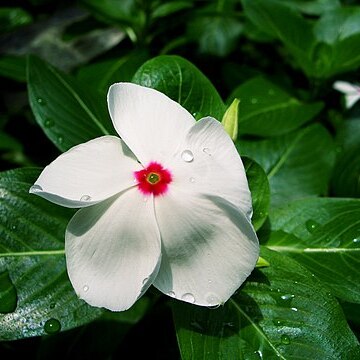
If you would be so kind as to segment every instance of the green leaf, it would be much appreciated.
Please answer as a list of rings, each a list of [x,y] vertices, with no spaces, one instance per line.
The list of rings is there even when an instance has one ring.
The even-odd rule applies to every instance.
[[[308,74],[310,73],[313,65],[309,56],[315,43],[315,39],[313,33],[313,26],[306,20],[305,20],[297,10],[282,1],[276,0],[242,0],[246,16],[262,31],[267,34],[276,38],[281,41],[298,65]]]
[[[222,307],[216,310],[197,307],[188,304],[174,303],[173,310],[178,340],[183,360],[194,359],[200,360],[237,359],[326,359],[355,359],[360,356],[359,343],[349,328],[338,304],[321,282],[302,266],[290,258],[264,248],[261,255],[270,262],[270,266],[255,270],[240,291],[235,295]]]
[[[199,50],[201,53],[224,57],[234,50],[236,46],[243,29],[243,26],[239,20],[223,13],[219,13],[211,16],[196,17],[188,24],[187,31],[187,37],[193,41],[197,42],[199,46]]]
[[[173,0],[172,2],[168,2],[158,5],[153,11],[151,15],[151,19],[156,19],[168,16],[180,11],[187,9],[192,9],[193,5],[192,1],[175,1]]]
[[[106,134],[114,133],[106,106],[106,98],[94,93],[89,89],[68,75],[61,73],[53,67],[36,57],[29,57],[28,62],[28,88],[30,105],[37,122],[51,141],[63,152],[78,144]]]
[[[21,151],[22,149],[22,145],[18,140],[4,132],[0,131],[0,152],[10,150]]]
[[[182,57],[169,55],[163,55],[154,58],[148,61],[142,66],[139,69],[134,76],[133,81],[138,84],[159,90],[180,104],[184,107],[197,118],[210,115],[220,120],[225,110],[225,106],[221,98],[216,90],[209,80],[191,63]]]
[[[360,135],[360,118],[346,120],[343,124],[343,126],[337,137],[337,142],[342,150],[337,159],[332,176],[332,190],[336,196],[349,197],[360,197],[360,145],[359,141]]]
[[[25,82],[26,80],[26,61],[25,57],[6,55],[7,56],[2,56],[0,59],[0,76],[1,76],[15,80],[21,82]]]
[[[301,11],[306,14],[313,15],[320,15],[331,10],[337,9],[340,8],[341,4],[339,0],[315,0],[311,1],[307,0],[281,0],[289,6],[293,7],[300,10]]]
[[[235,98],[240,99],[240,104],[238,113],[239,129],[239,134],[247,134],[265,136],[274,136],[283,134],[296,129],[316,116],[323,109],[323,103],[319,102],[308,104],[303,103],[290,95],[269,81],[261,77],[256,77],[242,84],[233,91],[229,99],[230,102]]]
[[[241,155],[249,156],[261,165],[267,174],[270,183],[271,197],[271,206],[277,206],[301,198],[326,194],[328,183],[335,159],[335,152],[333,140],[325,128],[318,124],[315,124],[303,129],[280,136],[262,140],[251,140],[240,139],[235,143]]]
[[[341,73],[356,69],[360,64],[360,56],[357,50],[360,46],[360,7],[348,7],[326,12],[315,25],[314,32],[318,43],[322,51],[315,47],[313,56],[314,60],[317,64],[314,75],[318,77],[327,78],[339,73]]]
[[[10,278],[8,271],[3,271],[5,272],[0,273],[0,313],[9,313],[13,312],[16,308],[17,304],[17,294],[16,289]]]
[[[28,193],[29,189],[41,172],[37,169],[26,168],[0,173],[0,235],[1,239],[0,250],[0,272],[8,272],[17,293],[18,300],[16,310],[6,315],[0,315],[0,340],[9,340],[45,334],[44,327],[47,321],[58,322],[63,330],[78,326],[93,320],[103,313],[101,309],[91,307],[77,297],[68,279],[65,266],[64,247],[64,237],[65,229],[73,211],[52,204]]]
[[[12,7],[0,7],[0,33],[9,31],[21,26],[28,24],[32,22],[32,18],[30,14],[24,10],[20,8]]]
[[[268,211],[270,202],[270,192],[269,183],[265,172],[261,166],[254,161],[246,157],[242,158],[252,197],[253,212],[252,221],[255,229],[258,230],[262,226],[266,219],[268,215]]]
[[[266,245],[273,249],[284,253],[294,258],[305,266],[328,286],[336,296],[350,302],[360,303],[360,285],[359,281],[360,271],[360,200],[349,199],[320,198],[297,201],[277,210],[270,214],[271,230],[273,231]]]
[[[145,51],[135,51],[117,59],[107,60],[88,65],[80,68],[77,76],[79,80],[95,88],[105,99],[110,85],[117,82],[129,82],[132,78],[139,67],[147,60],[148,56]]]

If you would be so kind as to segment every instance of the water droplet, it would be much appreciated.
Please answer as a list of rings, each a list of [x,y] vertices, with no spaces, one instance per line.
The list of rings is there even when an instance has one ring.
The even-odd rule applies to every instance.
[[[258,99],[256,98],[252,98],[251,101],[252,104],[256,104],[258,101]]]
[[[206,154],[210,156],[212,155],[211,152],[211,150],[209,148],[205,147],[205,149],[204,147],[202,151]]]
[[[340,246],[341,245],[341,241],[338,237],[336,240],[335,238],[333,242],[329,244],[330,246],[336,248]]]
[[[310,233],[314,233],[314,231],[318,228],[320,224],[315,221],[310,219],[306,221],[305,225],[307,229]]]
[[[39,97],[38,99],[37,97],[37,103],[41,105],[45,105],[46,103],[44,99]]]
[[[176,296],[175,293],[176,292],[170,291],[166,294],[171,297],[175,297]]]
[[[184,293],[186,294],[182,295],[181,300],[191,303],[194,303],[195,302],[195,298],[193,294],[189,293]]]
[[[287,345],[289,345],[291,341],[290,342],[290,337],[287,335],[282,335],[281,338],[281,343]]]
[[[58,333],[61,329],[61,325],[60,321],[54,318],[50,318],[52,319],[47,320],[44,325],[44,331],[48,334],[54,334]]]
[[[194,160],[194,156],[192,152],[189,150],[184,150],[181,154],[181,158],[186,162],[192,162]]]
[[[87,195],[83,195],[80,199],[80,201],[86,201],[84,202],[89,201],[91,200],[91,196]]]
[[[51,128],[55,124],[53,120],[49,119],[46,119],[44,122],[44,127],[49,128]]]
[[[0,313],[5,314],[14,312],[17,306],[17,292],[15,287],[11,279],[8,271],[3,271],[5,272],[0,273],[0,290],[1,294],[0,309]]]
[[[34,184],[36,185],[31,186],[30,191],[31,193],[35,193],[39,191],[43,191],[43,189],[40,185]]]
[[[16,228],[16,225],[12,225],[11,228],[11,230],[16,230],[17,226]]]
[[[193,183],[195,182],[195,178],[194,177],[190,177],[189,180],[192,184]]]
[[[356,237],[358,238],[355,238],[352,240],[353,244],[357,244],[356,245],[360,244],[360,237]]]
[[[285,306],[290,307],[291,302],[295,296],[291,294],[287,294],[280,296],[280,298],[279,305],[281,306]]]
[[[222,304],[222,303],[217,295],[213,293],[208,293],[205,298],[207,303],[208,303],[207,307],[211,309],[215,309],[219,308]]]
[[[148,281],[149,278],[147,276],[142,282],[143,285],[145,285]]]
[[[59,135],[57,139],[58,143],[61,144],[62,144],[64,140],[63,136]]]
[[[232,322],[227,322],[223,323],[223,326],[232,328],[236,325]]]
[[[281,326],[283,324],[281,320],[277,319],[274,319],[273,322],[275,326]]]
[[[195,112],[192,114],[195,119],[196,117],[198,114],[199,113]]]
[[[258,358],[258,359],[262,360],[263,358],[263,354],[261,350],[256,350],[258,351],[254,351],[254,353]]]
[[[293,307],[290,309],[295,312],[299,311],[298,310],[297,308]]]
[[[50,303],[50,309],[54,309],[56,305],[55,303]]]
[[[84,285],[83,287],[83,291],[86,292],[89,290],[89,286],[88,285]]]

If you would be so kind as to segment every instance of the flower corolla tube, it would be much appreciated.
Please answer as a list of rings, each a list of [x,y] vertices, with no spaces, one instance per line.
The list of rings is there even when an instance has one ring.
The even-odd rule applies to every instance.
[[[119,136],[106,135],[76,146],[61,155],[43,170],[30,191],[56,204],[72,208],[79,208],[67,226],[65,237],[65,252],[68,275],[77,295],[91,305],[117,311],[127,310],[153,285],[164,294],[180,300],[202,306],[216,306],[227,301],[254,269],[259,253],[259,243],[251,222],[252,210],[251,196],[243,164],[233,143],[221,124],[213,118],[207,116],[196,122],[188,111],[159,91],[130,83],[118,83],[111,86],[108,93],[108,105],[113,124]]]

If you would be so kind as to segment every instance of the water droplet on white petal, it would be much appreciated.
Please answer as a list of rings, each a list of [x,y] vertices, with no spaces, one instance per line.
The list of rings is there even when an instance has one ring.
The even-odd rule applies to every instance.
[[[213,293],[208,293],[205,298],[208,304],[207,307],[211,309],[215,309],[221,306],[222,303],[217,295]]]
[[[204,147],[202,151],[206,154],[210,156],[212,155],[211,152],[211,150],[209,148],[205,147],[205,149]]]
[[[189,293],[184,293],[186,294],[182,295],[181,299],[184,301],[191,303],[194,303],[195,302],[195,298],[193,294]]]
[[[88,285],[84,285],[83,287],[83,291],[86,292],[89,290],[89,286]]]
[[[194,156],[192,152],[189,150],[184,150],[181,154],[181,158],[186,162],[192,162],[194,160]]]
[[[170,291],[166,294],[171,297],[175,297],[176,296],[175,293],[176,292]]]
[[[189,180],[192,184],[193,183],[195,182],[195,178],[194,177],[190,177]]]
[[[32,186],[31,185],[30,192],[34,192],[43,191],[43,188],[39,185],[36,184]]]
[[[91,200],[91,196],[87,195],[83,195],[80,199],[80,201],[90,201]]]
[[[143,285],[145,285],[148,281],[149,278],[147,276],[142,282]]]

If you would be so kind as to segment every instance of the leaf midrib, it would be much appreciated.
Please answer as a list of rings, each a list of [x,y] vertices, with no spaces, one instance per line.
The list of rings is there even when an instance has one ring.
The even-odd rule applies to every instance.
[[[278,246],[274,245],[276,246],[267,246],[267,248],[276,251],[280,252],[293,253],[299,253],[297,254],[306,253],[340,253],[338,254],[347,253],[355,253],[360,252],[360,248],[302,248],[287,246]]]
[[[65,249],[59,249],[57,250],[34,250],[28,251],[12,252],[0,253],[0,258],[3,257],[8,257],[37,256],[45,256],[64,255],[65,253]]]

